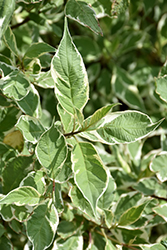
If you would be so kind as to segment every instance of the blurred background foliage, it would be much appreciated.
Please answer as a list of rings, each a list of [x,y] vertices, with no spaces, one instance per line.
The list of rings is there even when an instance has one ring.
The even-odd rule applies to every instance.
[[[114,111],[137,110],[145,113],[149,115],[153,122],[167,117],[167,104],[163,102],[156,92],[156,80],[162,67],[166,61],[167,49],[167,0],[130,0],[127,8],[128,1],[98,1],[91,0],[86,2],[91,4],[98,18],[104,36],[97,35],[87,28],[74,21],[69,19],[69,29],[75,44],[83,57],[89,78],[90,88],[90,99],[84,110],[85,117],[89,116],[99,108],[111,103],[116,103],[118,102],[122,104],[114,108]],[[8,64],[14,66],[21,68],[33,83],[40,95],[41,104],[43,112],[43,122],[49,126],[54,118],[59,121],[59,117],[56,109],[57,101],[52,88],[41,88],[40,81],[36,75],[50,71],[50,63],[53,56],[52,52],[40,56],[36,59],[22,58],[25,53],[31,44],[44,41],[54,47],[57,48],[62,37],[64,24],[64,10],[66,1],[60,0],[45,0],[41,1],[19,0],[16,3],[16,8],[11,21],[11,28],[15,36],[21,60],[16,59],[15,65],[13,65],[14,55],[6,45],[2,43],[0,49],[0,61]],[[155,176],[149,166],[150,162],[156,153],[167,149],[166,136],[167,123],[165,120],[159,129],[143,140],[129,145],[109,146],[96,145],[105,164],[109,167],[114,178],[117,184],[117,192],[119,195],[133,190],[141,190],[140,185],[135,186],[136,182],[143,178]],[[167,233],[167,225],[163,222],[160,227],[159,220],[153,229],[148,226],[148,232],[150,229],[150,241],[155,242],[158,237]],[[122,9],[118,7],[117,2],[122,3]],[[6,101],[1,98],[1,106]],[[103,2],[103,8],[99,7],[101,2]],[[127,168],[132,169],[129,175]],[[155,191],[152,195],[156,197]],[[13,121],[13,125],[17,121]]]

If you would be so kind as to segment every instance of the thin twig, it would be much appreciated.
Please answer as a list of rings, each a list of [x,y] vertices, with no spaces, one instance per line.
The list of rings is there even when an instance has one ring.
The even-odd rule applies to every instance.
[[[13,29],[17,28],[26,23],[29,21],[30,21],[30,19],[28,15],[22,22],[16,24],[11,26],[11,29]]]
[[[138,250],[138,248],[136,248],[130,245],[123,243],[121,243],[113,238],[107,235],[106,236],[107,238],[116,243],[127,248],[134,250]],[[96,230],[97,233],[103,236],[104,236],[102,232]]]

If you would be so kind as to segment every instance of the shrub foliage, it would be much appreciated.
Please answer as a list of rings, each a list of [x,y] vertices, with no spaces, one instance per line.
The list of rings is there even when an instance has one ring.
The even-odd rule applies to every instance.
[[[0,150],[0,221],[0,249],[29,249],[40,250],[44,249],[111,250],[142,249],[163,250],[167,249],[167,174],[166,169],[167,155],[166,131],[167,125],[165,119],[167,112],[167,68],[166,64],[167,40],[167,4],[165,0],[144,1],[134,0],[119,0],[115,1],[87,0],[83,1],[75,0],[0,0],[0,37],[1,41],[0,56]]]

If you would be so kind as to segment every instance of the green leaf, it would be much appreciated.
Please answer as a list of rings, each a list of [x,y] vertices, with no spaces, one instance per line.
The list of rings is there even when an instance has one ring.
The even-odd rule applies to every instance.
[[[5,34],[4,35],[4,41],[6,45],[11,51],[13,53],[18,57],[18,50],[15,37],[11,29],[10,28],[9,26],[6,30]]]
[[[149,178],[144,178],[140,179],[138,183],[136,184],[134,184],[133,188],[134,188],[139,191],[146,195],[154,195],[158,197],[162,197],[166,198],[166,184],[164,183],[159,183],[159,182],[156,177],[151,177]]]
[[[102,57],[102,52],[96,41],[94,41],[91,37],[85,36],[74,36],[73,39],[74,42],[79,51],[83,58],[84,62],[88,63],[100,60],[101,55]],[[95,66],[98,73],[99,73],[99,65],[98,62]],[[93,78],[97,75],[91,74],[91,77]],[[90,64],[93,66],[95,64]],[[92,72],[90,73],[94,73],[96,72]],[[86,45],[90,44],[89,45],[89,46]],[[95,68],[92,69],[95,70]],[[89,74],[88,75],[89,77]]]
[[[135,229],[121,228],[113,228],[115,229],[111,229],[111,233],[113,234],[114,238],[118,239],[120,241],[118,242],[124,243],[128,245],[137,244],[139,245],[148,243],[148,236],[147,232],[143,228],[139,229]]]
[[[0,0],[0,18],[1,16],[0,21],[0,41],[2,37],[10,21],[10,20],[15,8],[15,0]]]
[[[95,215],[97,214],[96,209],[97,203],[99,199],[102,195],[106,189],[108,184],[108,177],[106,171],[100,158],[97,152],[93,146],[92,144],[84,142],[79,142],[74,148],[73,152],[72,153],[72,167],[74,174],[74,179],[77,186],[80,190],[85,198],[90,204],[92,208]]]
[[[128,149],[130,156],[130,157],[135,165],[135,166],[139,166],[141,159],[142,151],[142,147],[143,145],[141,141],[138,141],[128,144]]]
[[[2,155],[8,152],[10,148],[11,147],[9,147],[5,144],[1,142],[0,143],[0,157],[4,156]]]
[[[94,221],[98,224],[100,224],[100,221],[97,220],[97,218],[95,218],[92,208],[90,204],[85,198],[79,189],[75,186],[73,186],[70,190],[69,195],[71,199],[74,206],[84,213],[83,215],[86,215],[86,218],[89,220]]]
[[[76,223],[69,221],[62,220],[59,224],[58,226],[57,233],[62,239],[65,239],[73,235],[74,233],[75,235],[78,229],[78,225]]]
[[[61,183],[65,182],[73,176],[72,170],[71,168],[72,164],[71,159],[71,151],[68,151],[68,154],[66,160],[57,176],[56,177],[55,181]]]
[[[42,166],[46,168],[48,170],[48,174],[51,178],[55,179],[62,167],[66,159],[67,155],[67,148],[64,136],[61,134],[53,124],[52,127],[43,134],[40,139],[35,150],[36,155],[38,159]]]
[[[113,212],[111,210],[103,209],[102,211],[102,215],[104,218],[105,223],[108,228],[110,229],[112,227],[114,216]]]
[[[167,102],[167,77],[166,75],[162,77],[156,79],[156,91],[157,93],[164,102]]]
[[[31,143],[36,144],[38,141],[40,137],[45,131],[44,127],[43,126],[39,120],[37,118],[28,116],[26,115],[22,115],[19,119],[16,125],[16,127],[17,127],[21,130],[26,141],[33,142]]]
[[[110,176],[109,175],[109,180],[107,188],[103,194],[100,198],[98,202],[98,207],[100,207],[102,209],[109,209],[114,199],[114,195],[113,193],[116,188],[116,185],[114,179]]]
[[[138,206],[132,207],[122,214],[120,218],[118,223],[120,227],[121,226],[125,226],[129,225],[133,223],[139,219],[146,206],[148,203],[148,201],[146,201],[146,202]]]
[[[66,7],[65,12],[66,16],[78,22],[84,26],[89,28],[94,32],[97,34],[99,34],[102,36],[103,34],[97,19],[96,14],[92,8],[91,7],[91,6],[82,1],[69,0],[66,5]]]
[[[74,123],[75,121],[73,115],[69,114],[71,113],[66,112],[65,108],[64,110],[63,108],[60,104],[60,102],[57,106],[57,110],[59,114],[63,127],[65,132],[68,133],[72,132],[74,127]]]
[[[163,205],[159,205],[158,207],[153,208],[153,211],[160,216],[167,222],[167,204],[161,204]]]
[[[140,245],[141,249],[144,250],[166,250],[166,246],[165,248],[162,244],[158,243],[154,243],[156,244],[142,245]]]
[[[7,162],[7,164],[2,174],[3,178],[3,193],[6,194],[10,191],[19,186],[19,185],[22,180],[27,174],[29,172],[30,164],[32,164],[33,160],[32,157],[20,156],[16,157],[18,158],[13,158]]]
[[[11,98],[13,98],[18,101],[24,98],[28,93],[30,86],[30,84],[28,80],[24,75],[24,74],[17,70],[12,72],[8,75],[0,80],[0,87],[5,95],[6,95]]]
[[[137,202],[141,199],[142,195],[139,193],[133,192],[129,192],[131,193],[123,194],[121,195],[117,203],[116,208],[114,212],[114,217],[115,221],[117,221],[118,222],[122,214],[129,209],[135,206],[136,204],[137,206]]]
[[[72,236],[65,240],[59,239],[54,242],[54,249],[65,250],[63,249],[69,250],[73,249],[78,250],[82,250],[83,248],[83,236],[73,235],[75,236]]]
[[[54,85],[54,81],[51,75],[51,71],[50,70],[46,72],[40,72],[39,76],[35,78],[34,83],[35,84],[38,86],[39,86],[46,89],[50,88],[54,88],[55,84]]]
[[[88,94],[89,90],[88,81],[86,70],[84,65],[83,60],[77,49],[72,41],[67,25],[67,21],[65,18],[65,24],[63,37],[61,41],[57,51],[51,63],[51,70],[52,76],[55,82],[55,93],[59,102],[63,108],[69,113],[73,115],[76,113],[76,109],[82,110],[88,100]]]
[[[17,121],[17,116],[19,112],[19,111],[16,107],[12,106],[8,108],[1,108],[0,111],[0,130],[1,132],[6,131],[7,131],[13,128]]]
[[[14,211],[13,206],[14,205],[8,204],[9,205],[4,204],[2,205],[1,206],[0,213],[3,219],[3,220],[8,221],[12,220],[14,218],[13,209]]]
[[[20,186],[30,186],[34,188],[42,195],[46,191],[46,187],[44,186],[46,186],[45,179],[44,180],[45,173],[43,171],[39,170],[35,171],[37,172],[33,171],[31,172],[23,179],[22,180],[20,184]]]
[[[96,130],[104,121],[102,118],[104,118],[111,110],[114,106],[119,105],[117,104],[111,104],[109,105],[108,105],[99,109],[96,111],[95,112],[92,116],[90,116],[84,121],[83,126],[83,130],[88,131]]]
[[[58,213],[62,213],[64,209],[64,205],[62,195],[61,188],[61,184],[59,183],[55,183],[55,191],[54,189],[55,199],[54,204],[56,208]],[[52,185],[52,190],[53,188],[53,183]]]
[[[150,165],[150,170],[156,173],[157,178],[162,182],[163,182],[167,181],[166,163],[167,161],[167,152],[162,152],[161,154],[157,155],[156,156],[152,161]]]
[[[27,234],[30,241],[32,242],[34,250],[38,250],[45,249],[50,246],[54,238],[59,220],[57,211],[54,205],[53,204],[49,206],[48,202],[47,201],[46,203],[38,205],[37,207],[30,218],[27,222]]]
[[[24,58],[29,58],[31,59],[36,58],[48,52],[55,52],[56,50],[56,49],[48,44],[43,42],[38,42],[40,43],[35,43],[30,46],[26,52],[24,56]]]
[[[97,132],[103,140],[107,142],[112,144],[115,143],[130,143],[145,137],[151,133],[153,131],[162,123],[163,119],[155,123],[152,122],[150,118],[146,115],[137,111],[123,111],[125,112],[112,113],[109,119],[113,119],[109,122],[107,122],[97,130]]]
[[[0,200],[0,204],[10,204],[14,203],[19,206],[27,204],[30,205],[36,205],[38,204],[40,200],[40,195],[38,191],[32,187],[20,187],[15,189],[14,189],[10,192],[3,198]]]
[[[28,205],[22,206],[20,206],[12,205],[12,211],[15,211],[13,212],[14,214],[14,218],[18,221],[22,222],[27,221],[27,218],[28,220],[33,211],[33,207]]]
[[[115,246],[114,246],[110,240],[106,239],[106,243],[105,250],[116,250]]]
[[[27,115],[32,116],[37,118],[41,117],[41,112],[42,114],[40,102],[40,97],[38,92],[32,84],[28,94],[20,100],[16,101],[16,103],[21,110]]]
[[[22,225],[20,224],[21,223],[14,219],[10,222],[10,226],[12,230],[18,234],[22,233]]]
[[[0,249],[11,250],[13,250],[13,247],[11,242],[8,238],[8,236],[7,238],[4,234],[0,239]]]
[[[1,224],[0,225],[0,239],[5,232],[6,231],[4,226]]]
[[[17,68],[8,64],[4,62],[1,62],[0,60],[0,69],[2,72],[2,77],[4,77],[11,73],[12,71],[16,71],[17,69]]]
[[[133,80],[129,74],[124,70],[118,67],[116,69],[115,67],[114,73],[112,77],[112,83],[114,91],[116,96],[131,108],[138,109],[140,110],[145,111],[145,109],[143,101],[140,95],[137,87],[134,83]]]

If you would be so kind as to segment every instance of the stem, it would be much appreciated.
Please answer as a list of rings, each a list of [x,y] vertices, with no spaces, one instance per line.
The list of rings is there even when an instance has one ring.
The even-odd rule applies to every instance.
[[[71,132],[69,133],[65,133],[64,135],[65,137],[72,136],[73,136],[84,131],[80,130],[78,131]]]
[[[53,179],[53,186],[52,193],[53,201],[55,204],[55,181]]]
[[[13,29],[17,28],[22,25],[28,22],[29,20],[30,22],[30,19],[28,15],[21,23],[17,23],[17,24],[11,26],[11,29]]]
[[[130,249],[135,250],[139,250],[139,249],[129,245],[125,243],[121,243],[113,238],[107,235],[106,236],[107,238],[116,243]],[[104,236],[104,233],[100,232],[101,231],[96,231],[97,233],[103,236]]]

